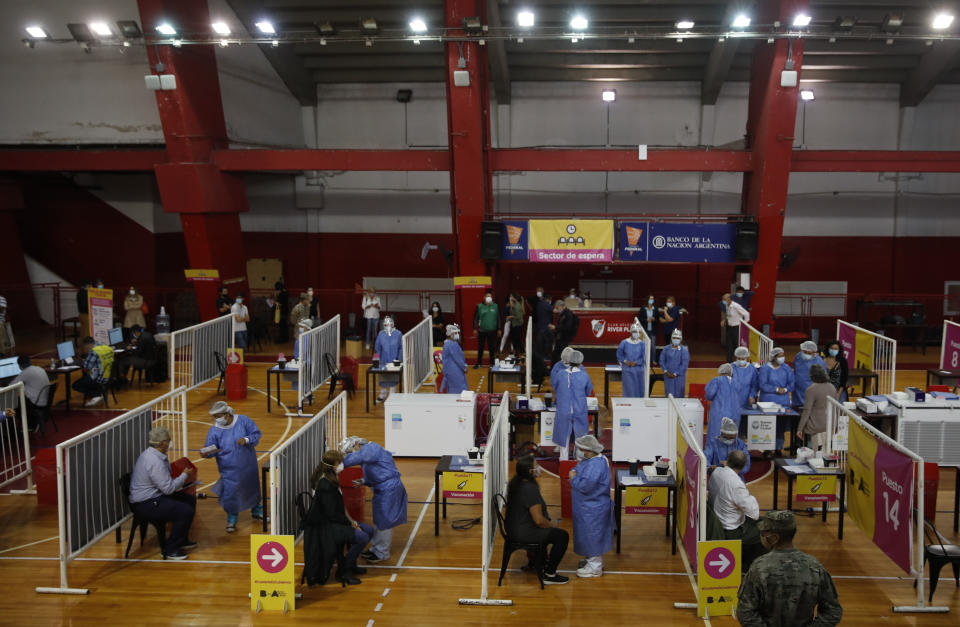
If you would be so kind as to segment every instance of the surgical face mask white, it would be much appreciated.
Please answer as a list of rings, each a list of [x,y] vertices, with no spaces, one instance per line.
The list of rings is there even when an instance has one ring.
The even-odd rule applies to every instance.
[[[452,336],[452,340],[455,341],[459,341],[460,339],[460,333],[454,333]]]
[[[776,358],[776,362],[779,364],[783,364],[785,361],[785,357],[783,356],[779,356]]]
[[[585,456],[584,455],[584,451],[577,447],[576,452],[576,459],[579,460],[583,460]]]
[[[484,299],[485,303],[488,304],[492,303],[492,297],[488,296],[487,295]]]
[[[227,418],[224,416],[220,416],[216,417],[215,422],[218,426],[225,426],[227,423]]]
[[[671,341],[672,345],[675,346],[679,346],[681,343],[681,339],[679,338],[672,338]]]
[[[538,290],[536,294],[538,298],[542,298],[543,296],[543,292]]]
[[[804,352],[802,353],[801,354],[803,359],[808,360],[812,359],[813,357],[813,355],[809,353]]]
[[[635,331],[631,332],[631,337],[634,339],[638,339],[640,338],[640,334],[638,331]]]
[[[104,288],[104,284],[102,283],[97,283],[96,287],[99,289],[103,289]]]
[[[674,302],[672,301],[667,301],[667,303],[666,304],[668,308],[674,306]]]
[[[439,307],[434,306],[433,308],[432,306],[432,311],[436,313],[437,312],[439,311]]]
[[[835,357],[839,354],[839,350],[837,349],[832,349],[832,348],[828,350],[829,355]]]
[[[130,289],[129,291],[129,295],[134,296],[136,293],[134,289]]]
[[[238,298],[235,299],[235,302],[238,304],[242,304],[243,300],[243,299],[238,297]]]
[[[344,465],[342,462],[337,465],[335,469],[335,472],[338,476],[344,469]]]
[[[738,367],[744,367],[747,365],[747,361],[745,360],[739,359],[735,362]]]
[[[649,305],[653,305],[655,303],[655,299],[651,298],[647,300]]]

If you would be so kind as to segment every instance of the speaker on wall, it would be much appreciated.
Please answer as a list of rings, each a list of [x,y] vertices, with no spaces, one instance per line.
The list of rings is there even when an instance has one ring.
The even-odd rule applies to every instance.
[[[758,252],[758,223],[750,221],[742,221],[737,223],[737,229],[735,243],[735,255],[738,260],[755,260]]]
[[[503,225],[501,222],[489,221],[483,221],[481,227],[481,259],[486,260],[498,260],[501,258],[503,242]]]

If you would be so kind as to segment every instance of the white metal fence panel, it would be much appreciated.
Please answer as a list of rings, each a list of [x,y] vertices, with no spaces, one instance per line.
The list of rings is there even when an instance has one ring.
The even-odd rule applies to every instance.
[[[298,494],[311,491],[310,479],[326,450],[335,446],[346,436],[347,422],[347,401],[346,392],[342,392],[305,424],[292,436],[270,453],[270,526],[272,535],[295,535],[298,542],[302,532],[296,504]]]
[[[431,318],[426,317],[402,336],[402,346],[404,389],[405,393],[415,393],[424,382],[429,378],[433,371],[432,343],[432,333]]]
[[[26,400],[23,383],[17,383],[11,386],[0,388],[0,488],[27,476],[26,492],[32,491],[33,483]]]
[[[893,339],[841,320],[837,320],[837,337],[840,341],[842,349],[847,350],[842,337],[852,332],[856,335],[855,348],[858,357],[854,362],[853,367],[867,369],[877,374],[877,388],[876,393],[881,395],[892,394],[895,390],[897,342]],[[868,348],[872,353],[872,363],[860,363],[860,352]],[[868,337],[872,338],[872,345],[864,347],[859,346],[863,338]]]
[[[960,339],[960,324],[948,320],[944,320],[942,335],[939,368],[942,370],[960,370]]]
[[[668,395],[668,423],[671,427],[674,457],[672,470],[675,478],[677,474],[677,466],[686,463],[680,456],[675,433],[679,431],[688,448],[694,451],[699,460],[698,469],[697,492],[697,499],[695,517],[697,523],[696,534],[697,543],[707,539],[706,533],[707,503],[706,493],[707,487],[707,461],[701,445],[701,441],[692,431],[688,425],[682,408],[674,396]],[[678,540],[683,543],[683,526],[686,522],[678,523]],[[677,490],[685,490],[685,486],[678,485]]]
[[[227,314],[216,319],[171,332],[168,349],[169,375],[172,391],[184,385],[189,391],[221,375],[222,369],[226,367],[228,349],[234,347],[234,322],[232,314]]]
[[[298,337],[296,351],[298,362],[298,411],[302,413],[304,401],[312,396],[313,392],[328,381],[334,372],[339,368],[340,356],[340,318],[338,314],[323,324],[303,333]]]
[[[739,345],[747,347],[750,352],[750,357],[752,361],[762,364],[768,363],[774,344],[773,340],[746,322],[742,321],[740,327]]]
[[[532,394],[532,374],[533,352],[533,330],[532,315],[527,320],[525,340],[525,393],[529,399]]]

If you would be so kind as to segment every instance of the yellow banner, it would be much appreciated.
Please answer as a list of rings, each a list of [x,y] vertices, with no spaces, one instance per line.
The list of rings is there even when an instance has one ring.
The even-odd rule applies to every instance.
[[[821,475],[798,475],[796,481],[796,489],[795,500],[798,502],[832,502],[836,500],[837,484],[837,475],[827,474]]]
[[[857,331],[856,334],[855,346],[856,354],[855,361],[860,369],[874,370],[874,359],[875,337],[868,333]]]
[[[668,502],[669,488],[660,486],[626,486],[624,500],[624,510],[626,514],[666,514],[668,510]]]
[[[697,550],[698,560],[698,614],[703,617],[729,616],[737,604],[737,594],[741,581],[741,540],[725,540],[723,541],[699,541]]]
[[[455,289],[468,288],[488,288],[492,287],[492,277],[488,276],[454,276],[454,285]]]
[[[875,475],[875,462],[877,450],[877,440],[860,425],[851,420],[848,424],[849,444],[847,462],[847,495],[848,511],[850,515],[870,538],[874,538],[875,522],[875,491],[878,487],[874,485]]]
[[[295,610],[294,535],[263,535],[255,534],[250,536],[251,586],[251,609],[255,611],[264,610],[275,610],[286,611]]]
[[[760,361],[759,356],[759,352],[760,338],[758,334],[750,330],[749,337],[748,347],[751,362],[756,363]]]
[[[483,473],[479,472],[444,472],[442,475],[443,498],[460,498],[475,499],[482,498],[483,490]]]
[[[679,420],[676,427],[676,437],[677,449],[674,461],[676,481],[677,499],[675,516],[675,520],[680,521],[687,521],[688,517],[689,505],[687,497],[687,492],[685,488],[685,480],[686,470],[684,462],[688,448],[689,448],[684,437]],[[678,533],[682,539],[682,534],[680,530],[682,525],[677,525]]]
[[[219,279],[219,273],[217,269],[185,269],[184,272],[186,280],[191,280],[210,281]]]
[[[614,232],[614,220],[529,220],[529,260],[536,262],[608,262],[613,260]]]

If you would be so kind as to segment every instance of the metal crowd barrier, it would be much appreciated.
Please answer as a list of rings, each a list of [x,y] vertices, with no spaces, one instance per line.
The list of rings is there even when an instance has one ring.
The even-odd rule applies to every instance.
[[[232,314],[227,314],[215,319],[172,332],[168,343],[169,357],[169,375],[172,391],[184,385],[189,391],[221,375],[222,369],[226,367],[228,349],[235,347],[234,323]]]
[[[741,321],[739,329],[739,345],[747,347],[750,352],[750,360],[762,365],[768,363],[774,344],[773,340],[746,322]]]
[[[15,490],[14,493],[35,493],[33,486],[33,475],[24,385],[20,382],[10,386],[0,388],[0,488],[27,476],[27,490]],[[12,415],[7,415],[7,410],[11,410]]]
[[[340,358],[340,318],[339,314],[326,322],[303,333],[298,337],[296,351],[298,362],[298,413],[302,415],[305,400],[311,397],[314,391],[327,382],[339,366]]]
[[[429,378],[433,371],[433,353],[431,318],[426,317],[402,336],[402,346],[404,389],[405,393],[414,393]]]
[[[896,363],[897,344],[896,340],[876,333],[842,320],[837,320],[837,337],[840,342],[851,369],[865,369],[877,374],[877,386],[876,393],[882,395],[890,394],[895,391]],[[845,342],[851,333],[855,334],[854,349],[855,353],[852,365],[848,354],[849,348]]]

